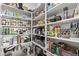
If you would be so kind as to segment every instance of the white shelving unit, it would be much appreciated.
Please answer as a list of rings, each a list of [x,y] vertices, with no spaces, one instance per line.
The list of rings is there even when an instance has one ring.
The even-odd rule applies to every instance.
[[[58,4],[49,10],[47,11],[47,15],[53,15],[63,11],[64,6],[65,7],[68,7],[68,9],[71,9],[77,6],[77,4],[75,3],[69,4],[71,3],[67,4],[69,3],[61,3],[59,4]]]
[[[47,12],[48,18],[46,19],[51,19],[53,18],[49,16],[51,16],[62,12],[64,7],[68,7],[68,11],[69,10],[73,9],[77,7],[77,4],[73,3],[75,4],[67,4],[69,3],[65,4],[67,3],[61,3],[63,4],[58,4],[49,10]],[[62,42],[69,44],[73,46],[77,46],[75,47],[79,48],[78,43],[79,45],[79,38],[67,38],[59,37],[47,36],[47,38],[57,41]],[[59,21],[47,23],[47,27],[49,25],[53,25],[58,24],[63,25],[68,24],[72,22],[79,22],[79,16],[77,16],[67,19],[63,19]]]
[[[2,7],[7,9],[8,7],[9,10],[13,10],[12,9],[20,12],[29,14],[29,16],[31,12],[25,10],[21,10],[15,7],[6,5],[4,4],[2,4]]]
[[[68,7],[69,10],[73,8],[76,8],[77,6],[77,4],[73,3],[74,4],[70,4],[66,3],[68,4],[64,3],[60,3],[62,4],[58,4],[49,10],[47,11],[47,15],[51,15],[49,16],[62,12],[64,7]],[[46,24],[48,25],[61,24],[65,25],[67,23],[75,22],[79,21],[79,16],[75,16],[75,17],[67,19],[60,20],[60,21],[53,22]],[[69,38],[71,39],[64,38],[54,37],[46,36],[49,38],[61,40],[67,41],[71,42],[79,43],[79,42],[78,42],[79,38]],[[78,40],[73,40],[76,39]],[[48,19],[50,19],[49,17]]]
[[[14,26],[6,25],[2,25],[2,27],[6,27],[15,28],[30,28],[30,26]]]
[[[45,47],[44,47],[33,41],[33,43],[41,48],[46,51],[50,54],[52,55],[52,54],[51,52],[47,50],[47,40],[48,38],[57,40],[66,42],[74,44],[72,45],[78,47],[79,47],[78,45],[79,43],[79,38],[68,38],[70,39],[59,37],[52,37],[47,35],[47,29],[48,25],[50,25],[59,24],[64,25],[68,23],[75,22],[79,21],[79,16],[76,16],[72,18],[67,19],[63,19],[59,21],[48,23],[47,24],[47,19],[53,18],[50,16],[52,16],[61,12],[62,12],[64,7],[68,7],[68,10],[72,9],[77,7],[77,4],[75,3],[70,4],[72,3],[67,4],[69,3],[60,3],[62,4],[58,4],[52,8],[48,10],[47,9],[47,5],[45,3],[45,13],[43,14],[41,14],[34,19],[32,20],[35,21],[42,20],[40,19],[45,17],[44,21],[45,19],[45,26],[44,24],[45,28]],[[43,36],[42,35],[34,34],[33,32],[33,35]],[[32,27],[39,27],[41,25],[37,26],[38,25],[34,26]],[[55,57],[56,55],[57,54],[53,54]],[[40,10],[40,9],[39,8],[39,10]]]
[[[1,4],[0,7],[0,19],[11,19],[9,20],[14,19],[18,19],[22,21],[27,22],[27,21],[31,23],[32,18],[31,18],[31,12],[25,10],[21,10],[15,7],[9,6],[10,5]],[[5,46],[3,46],[4,42],[3,44],[3,38],[11,37],[15,37],[19,35],[20,34],[14,35],[2,35],[0,32],[0,34],[2,37],[1,39],[0,37],[1,44],[0,42],[0,47],[3,51],[3,48],[5,48],[9,46],[14,46],[12,47],[19,45],[25,45],[26,43],[26,45],[31,43],[28,42],[24,43],[16,44]],[[20,17],[9,15],[5,15],[1,12],[4,12],[5,9],[9,11],[7,12],[11,11],[12,12],[16,12],[14,13],[18,12],[20,15],[24,15],[22,14],[26,15],[30,16],[30,17],[25,16],[27,17],[25,18],[22,17],[18,16]],[[17,28],[25,29],[30,28],[31,29],[31,26],[26,25],[28,26],[21,26],[7,25],[0,25],[3,29],[3,27],[8,28]],[[3,55],[4,55],[4,52],[2,51],[0,51],[0,54]],[[32,30],[30,30],[31,31],[32,33]],[[19,30],[20,29],[18,29],[18,30]],[[24,35],[24,34],[23,33],[23,35]],[[31,36],[32,36],[32,35],[31,34]]]
[[[0,13],[0,17],[3,18],[15,19],[19,19],[23,21],[30,21],[31,22],[31,26],[25,26],[27,27],[23,26],[16,26],[4,25],[0,25],[0,27],[4,27],[15,28],[30,28],[31,30],[31,42],[29,43],[32,43],[38,46],[42,49],[46,51],[46,53],[48,53],[53,56],[57,56],[58,55],[54,54],[47,50],[48,46],[47,47],[47,42],[48,38],[58,40],[66,42],[64,41],[66,41],[70,43],[74,43],[75,45],[75,43],[79,44],[79,38],[68,38],[70,39],[59,37],[52,37],[47,35],[47,29],[48,25],[61,24],[65,25],[65,23],[68,23],[75,22],[79,21],[79,16],[78,16],[71,18],[67,19],[63,19],[59,21],[48,23],[47,24],[47,19],[53,18],[50,16],[52,16],[61,12],[62,12],[64,7],[68,7],[69,10],[75,8],[76,8],[77,4],[78,3],[71,3],[67,4],[69,3],[64,3],[58,4],[50,9],[48,11],[47,8],[47,4],[43,4],[45,3],[41,4],[37,9],[36,8],[34,12],[24,11],[26,10],[20,10],[14,7],[3,4],[2,3],[0,10],[1,8],[4,9],[8,9],[13,11],[17,11],[21,13],[25,13],[30,16],[30,18],[26,17],[28,18],[17,17],[15,16],[11,16],[1,15]],[[35,35],[45,37],[45,41],[44,44],[45,42],[45,47],[44,47],[37,43],[33,41],[33,35]],[[45,35],[42,35],[33,33],[33,28],[38,28],[39,27],[45,27]],[[38,11],[42,11],[40,10],[44,9],[44,13],[39,14],[38,16],[33,19],[33,13]],[[45,22],[45,24],[39,25],[33,25],[34,20],[35,21],[39,21],[40,20],[44,20]],[[13,37],[18,35],[3,35],[4,37],[7,36],[13,36]],[[28,44],[28,42],[26,43],[20,43],[23,44]],[[2,47],[1,44],[0,46]],[[17,43],[16,45],[18,45]]]
[[[58,55],[54,54],[47,50],[47,33],[46,35],[47,31],[47,17],[46,6],[47,8],[46,4],[44,4],[42,5],[41,3],[40,7],[44,6],[46,7],[40,8],[42,9],[38,8],[39,10],[37,11],[39,11],[44,8],[45,12],[46,13],[42,13],[40,14],[36,17],[34,17],[36,18],[31,21],[36,21],[43,20],[44,18],[45,24],[37,25],[33,26],[32,24],[32,28],[43,27],[45,27],[45,35],[43,35],[32,33],[32,35],[35,35],[45,37],[45,47],[44,47],[37,43],[33,41],[33,40],[32,38],[32,43],[38,46],[44,50],[45,51],[47,52],[45,53],[49,53],[47,55],[57,56]],[[36,11],[36,10],[35,9],[35,11]]]
[[[45,25],[46,24],[42,24],[40,25],[36,25],[32,27],[44,27]]]
[[[61,38],[57,37],[52,37],[48,36],[48,38],[60,40],[72,42],[79,43],[79,38],[68,38],[70,39],[59,37]],[[76,39],[76,40],[75,41],[75,39]]]
[[[36,34],[32,34],[35,35],[45,37],[44,35]]]
[[[1,18],[5,19],[6,18],[15,19],[19,19],[23,21],[30,21],[31,18],[26,18],[26,19],[19,17],[11,16],[1,15]]]
[[[37,21],[41,19],[44,19],[45,15],[45,13],[40,14],[39,16],[35,17],[36,18],[32,20],[34,21]]]
[[[60,21],[48,23],[47,25],[57,24],[61,24],[68,23],[75,22],[79,21],[79,17],[77,15],[77,17],[66,19],[64,19]]]
[[[44,50],[48,53],[53,56],[58,56],[55,54],[53,54],[50,52],[44,47],[43,47],[37,43],[33,41],[32,42],[32,43],[38,46]]]

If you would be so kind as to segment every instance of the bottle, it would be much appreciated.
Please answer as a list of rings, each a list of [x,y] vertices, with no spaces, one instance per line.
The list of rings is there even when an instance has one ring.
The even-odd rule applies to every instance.
[[[21,3],[17,3],[16,5],[18,9],[25,10],[23,8],[23,4]]]
[[[58,33],[60,33],[60,25],[58,25]]]
[[[51,50],[51,40],[49,38],[48,43],[48,48],[50,52]]]
[[[16,11],[16,17],[19,17],[20,15],[18,11]]]
[[[50,23],[51,23],[51,20],[49,18],[47,22]]]
[[[77,49],[76,52],[77,52],[77,56],[79,56],[79,49]]]
[[[6,25],[6,20],[2,19],[1,23],[2,21],[2,25]]]
[[[64,7],[66,8],[63,8],[64,14],[64,19],[67,19],[68,17],[68,7]]]
[[[58,45],[56,48],[56,53],[59,57],[61,54],[61,47]]]
[[[10,33],[10,28],[8,28],[8,31],[7,29],[8,32],[8,36]]]
[[[48,10],[53,7],[53,4],[52,3],[48,3],[48,9],[46,10]]]
[[[55,37],[57,37],[57,33],[58,29],[57,26],[54,27],[55,31]]]
[[[5,35],[7,35],[7,28],[5,28]]]
[[[47,35],[49,36],[49,31],[47,31]]]
[[[61,29],[59,23],[58,25],[58,35],[56,36],[60,37],[61,35],[60,36]]]
[[[2,29],[1,32],[2,30],[2,35],[6,34],[5,33],[5,31],[3,27]]]

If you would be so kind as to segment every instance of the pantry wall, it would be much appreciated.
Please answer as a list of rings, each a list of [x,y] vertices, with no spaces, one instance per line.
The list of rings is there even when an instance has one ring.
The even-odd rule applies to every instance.
[[[1,33],[0,38],[0,55],[3,56],[1,55],[10,56],[15,56],[13,55],[18,56],[79,56],[79,4],[77,3],[42,3],[38,4],[38,8],[37,6],[33,11],[33,9],[31,10],[29,10],[24,7],[23,8],[21,3],[21,7],[18,7],[19,3],[18,5],[12,4],[1,4],[0,7],[1,11],[0,9],[0,35]],[[17,9],[16,7],[17,5]]]

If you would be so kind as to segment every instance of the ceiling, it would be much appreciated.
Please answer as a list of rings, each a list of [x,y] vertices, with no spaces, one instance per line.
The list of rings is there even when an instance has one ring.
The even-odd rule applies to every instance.
[[[23,3],[23,6],[28,7],[28,9],[33,10],[37,8],[39,5],[40,7],[40,3]]]

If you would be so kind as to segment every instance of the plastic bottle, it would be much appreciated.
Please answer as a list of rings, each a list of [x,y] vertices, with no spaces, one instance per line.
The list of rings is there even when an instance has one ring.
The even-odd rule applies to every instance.
[[[58,37],[60,35],[61,29],[59,24],[58,27]]]
[[[51,40],[49,38],[48,42],[48,46],[50,52],[51,50]]]
[[[55,31],[55,35],[57,38],[57,33],[58,29],[57,26],[54,27]]]
[[[60,56],[61,54],[61,47],[59,47],[59,44],[56,48],[56,54]]]

